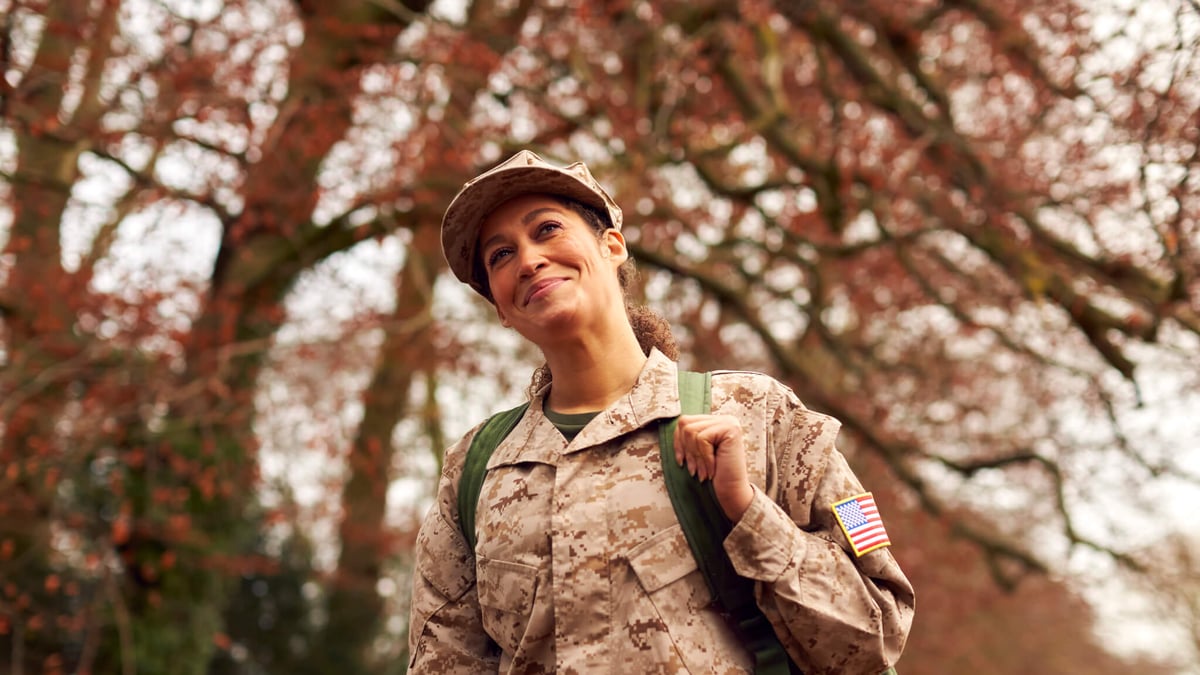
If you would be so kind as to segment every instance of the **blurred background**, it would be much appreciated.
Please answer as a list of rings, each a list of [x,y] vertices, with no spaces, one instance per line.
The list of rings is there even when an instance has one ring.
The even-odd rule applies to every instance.
[[[562,163],[584,159],[622,207],[641,277],[636,296],[671,320],[689,367],[759,369],[786,381],[810,407],[843,420],[839,444],[881,504],[895,553],[918,588],[918,615],[900,673],[1200,673],[1200,77],[1200,7],[1195,0],[723,0],[585,2],[578,0],[0,0],[0,674],[391,674],[404,672],[413,537],[432,495],[443,449],[490,412],[519,403],[539,355],[498,324],[489,305],[448,276],[437,238],[442,211],[464,181],[523,147]]]

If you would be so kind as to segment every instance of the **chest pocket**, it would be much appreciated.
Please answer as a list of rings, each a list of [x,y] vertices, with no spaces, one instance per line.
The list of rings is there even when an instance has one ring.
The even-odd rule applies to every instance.
[[[516,652],[530,620],[531,613],[540,584],[538,568],[518,563],[478,557],[476,571],[478,598],[484,629],[507,654]]]
[[[665,628],[663,639],[668,641],[680,663],[690,673],[750,673],[752,665],[749,655],[737,642],[713,602],[713,597],[693,555],[681,526],[676,524],[651,537],[630,552],[629,563],[645,595],[649,610],[657,615],[657,624]]]
[[[655,535],[632,550],[629,555],[629,562],[642,588],[652,599],[661,616],[668,617],[680,610],[705,608],[712,604],[712,596],[701,574],[681,526],[676,524]]]

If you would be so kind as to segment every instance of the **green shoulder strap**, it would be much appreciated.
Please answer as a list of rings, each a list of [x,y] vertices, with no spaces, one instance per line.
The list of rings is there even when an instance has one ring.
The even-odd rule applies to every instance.
[[[529,406],[529,401],[516,407],[496,414],[487,420],[471,441],[464,462],[463,472],[460,478],[458,497],[458,509],[462,533],[468,544],[469,548],[473,553],[476,544],[475,527],[475,516],[477,504],[485,475],[488,461],[496,448],[516,426]]]
[[[675,461],[673,441],[677,420],[671,419],[660,426],[660,454],[667,488],[676,514],[698,564],[714,597],[729,616],[731,627],[745,646],[753,653],[756,674],[782,675],[801,672],[790,660],[769,622],[758,607],[754,596],[754,582],[737,574],[722,544],[733,526],[720,508],[710,481],[699,481]],[[682,414],[707,414],[711,408],[711,374],[679,371],[679,386]]]

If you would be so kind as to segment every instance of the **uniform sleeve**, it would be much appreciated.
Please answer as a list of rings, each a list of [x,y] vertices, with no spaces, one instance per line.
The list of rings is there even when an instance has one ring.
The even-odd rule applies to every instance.
[[[835,503],[866,492],[833,443],[840,425],[835,419],[805,409],[789,391],[776,410],[768,462],[776,465],[774,476],[768,475],[766,493],[756,487],[753,502],[723,544],[738,574],[756,581],[757,601],[791,656],[805,673],[880,673],[894,665],[901,655],[914,615],[914,591],[887,547],[856,555],[832,510]]]
[[[483,629],[475,582],[475,558],[461,533],[457,513],[457,487],[470,434],[448,451],[436,498],[419,531],[416,544],[409,632],[409,673],[413,675],[494,672],[498,670],[498,649]]]

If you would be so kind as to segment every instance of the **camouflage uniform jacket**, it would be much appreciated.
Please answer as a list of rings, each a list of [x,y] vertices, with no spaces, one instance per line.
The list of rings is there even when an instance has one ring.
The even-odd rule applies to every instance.
[[[729,673],[749,673],[753,662],[718,614],[673,510],[662,476],[656,421],[680,414],[675,363],[655,351],[631,391],[599,414],[569,444],[541,411],[545,391],[535,395],[527,413],[492,456],[476,514],[477,547],[473,556],[460,533],[455,499],[465,453],[476,427],[447,452],[435,501],[418,534],[410,624],[410,673]],[[736,416],[744,427],[750,477],[756,488],[752,504],[723,544],[739,574],[755,580],[759,603],[789,652],[808,675],[879,673],[899,659],[914,613],[913,589],[886,547],[855,557],[830,508],[833,503],[864,491],[833,443],[840,423],[805,408],[791,390],[767,375],[717,370],[712,379],[713,412]]]

